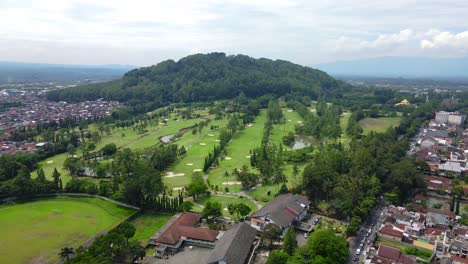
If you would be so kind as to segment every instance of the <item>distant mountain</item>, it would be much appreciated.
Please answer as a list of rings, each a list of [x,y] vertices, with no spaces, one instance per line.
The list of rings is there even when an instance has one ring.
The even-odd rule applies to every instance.
[[[140,113],[174,102],[194,102],[233,98],[242,93],[251,98],[259,97],[268,94],[279,96],[294,92],[316,98],[320,94],[330,93],[335,89],[349,87],[345,83],[336,80],[324,72],[282,60],[256,59],[243,55],[227,56],[223,53],[211,53],[209,54],[199,54],[188,56],[177,61],[170,60],[164,61],[156,65],[132,70],[125,74],[121,79],[104,83],[76,87],[50,92],[47,97],[51,100],[78,101],[101,98],[126,102]]]
[[[460,58],[437,58],[415,57],[382,57],[378,58],[364,59],[359,60],[341,61],[312,65],[312,67],[322,70],[334,76],[354,76],[377,77],[393,77],[416,78],[439,78],[443,79],[448,78],[468,78],[468,57]]]
[[[88,79],[89,80],[103,81],[115,79],[121,77],[124,73],[136,67],[127,65],[75,65],[53,64],[26,63],[20,62],[0,62],[0,83],[13,83],[29,81],[37,81],[70,82]]]

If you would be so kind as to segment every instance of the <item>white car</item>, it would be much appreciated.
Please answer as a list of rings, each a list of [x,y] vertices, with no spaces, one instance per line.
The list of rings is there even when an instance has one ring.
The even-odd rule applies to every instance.
[[[360,255],[361,251],[361,250],[359,247],[356,251],[356,255]]]
[[[304,238],[307,238],[308,237],[308,233],[306,233],[308,232],[304,233]]]

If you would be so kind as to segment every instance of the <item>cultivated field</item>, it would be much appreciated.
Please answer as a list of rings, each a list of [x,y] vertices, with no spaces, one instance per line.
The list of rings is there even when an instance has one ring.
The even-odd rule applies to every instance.
[[[66,246],[77,248],[88,239],[101,231],[114,227],[121,221],[136,211],[126,208],[95,198],[56,197],[11,205],[0,206],[0,232],[1,236],[0,245],[0,263],[52,263],[56,261],[61,248]]]
[[[360,126],[363,128],[364,134],[368,134],[371,131],[380,132],[384,132],[390,127],[394,127],[400,124],[401,117],[384,117],[382,118],[366,118],[362,120],[359,121]]]

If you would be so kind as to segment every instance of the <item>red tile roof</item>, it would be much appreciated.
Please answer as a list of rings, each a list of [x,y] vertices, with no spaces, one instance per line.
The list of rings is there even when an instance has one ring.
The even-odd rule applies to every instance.
[[[214,242],[219,232],[218,231],[202,228],[195,228],[194,225],[200,220],[202,216],[200,213],[188,212],[183,212],[185,213],[173,216],[177,218],[171,224],[171,220],[169,226],[165,227],[165,229],[162,233],[158,233],[152,238],[157,242],[165,244],[169,244],[173,245],[177,243],[181,238],[181,237],[185,237],[196,240],[200,240]]]
[[[403,237],[403,233],[400,231],[393,229],[394,228],[390,225],[386,225],[380,229],[380,233],[392,236],[401,238]]]
[[[441,235],[443,231],[439,229],[430,227],[428,229],[427,227],[424,231],[425,235]]]
[[[449,258],[457,263],[459,263],[468,264],[468,259],[463,258],[455,256],[452,256]]]
[[[392,247],[381,244],[379,247],[377,254],[378,256],[389,259],[397,261],[399,258],[401,253],[399,248]]]

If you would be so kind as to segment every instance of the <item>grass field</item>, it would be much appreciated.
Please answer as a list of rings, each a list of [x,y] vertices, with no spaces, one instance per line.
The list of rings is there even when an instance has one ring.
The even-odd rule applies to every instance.
[[[2,238],[0,242],[0,263],[49,263],[57,260],[60,249],[65,246],[70,246],[76,248],[88,239],[99,232],[113,227],[125,218],[133,214],[134,210],[126,208],[95,198],[82,198],[58,197],[17,204],[0,206],[0,233]]]
[[[303,120],[301,116],[296,112],[290,109],[287,109],[283,108],[282,110],[284,115],[285,123],[281,124],[277,124],[273,125],[272,132],[270,136],[269,142],[276,145],[282,144],[284,145],[282,141],[283,136],[287,135],[290,132],[295,132],[295,127],[299,122],[303,122]],[[288,145],[283,147],[288,148]]]
[[[231,217],[227,209],[228,204],[233,203],[243,203],[245,204],[254,212],[258,210],[254,203],[247,199],[245,199],[237,197],[223,197],[211,195],[210,197],[202,197],[195,202],[198,204],[205,205],[207,201],[213,202],[217,202],[221,203],[223,210],[223,215],[226,216]],[[192,211],[196,211],[200,212],[203,210],[201,207],[195,206]]]
[[[400,124],[401,117],[384,117],[382,118],[366,118],[359,121],[360,126],[363,128],[364,134],[368,134],[372,131],[379,132],[384,132],[390,127],[394,127]]]
[[[175,188],[180,188],[189,184],[190,184],[191,176],[194,170],[201,169],[203,168],[204,159],[217,143],[218,144],[217,140],[221,129],[212,130],[208,127],[205,127],[201,134],[197,134],[193,135],[190,131],[186,133],[175,143],[179,145],[183,145],[187,150],[185,157],[166,170],[174,173],[174,175],[182,175],[175,177],[164,177],[164,182],[170,189]],[[216,120],[211,122],[208,126],[214,125],[215,126],[224,127],[227,123],[226,118],[222,120]]]
[[[225,171],[231,173],[236,168],[240,168],[244,165],[250,166],[250,150],[261,145],[262,136],[263,134],[264,124],[267,118],[265,110],[262,110],[260,114],[251,125],[247,125],[245,129],[237,133],[233,138],[227,148],[227,156],[224,160],[220,160],[220,165],[217,167],[209,171],[209,180],[211,185],[218,185],[219,189],[224,189],[223,181],[238,181],[231,175],[227,180],[224,176]],[[239,191],[242,187],[236,183],[235,185],[228,185],[230,191]]]
[[[141,149],[155,145],[158,141],[158,137],[178,132],[181,129],[185,127],[191,126],[203,120],[203,119],[198,118],[196,119],[183,120],[175,121],[171,120],[165,125],[148,126],[148,132],[143,134],[139,134],[131,128],[115,130],[111,135],[103,134],[101,140],[96,145],[96,150],[98,150],[107,144],[114,143],[119,147],[128,147],[132,149]],[[56,155],[38,163],[44,170],[46,177],[51,180],[52,178],[52,173],[55,167],[61,174],[64,187],[66,183],[72,179],[67,170],[63,169],[63,164],[65,160],[69,155],[67,152],[62,154]],[[34,171],[31,176],[34,178],[38,175]],[[81,150],[77,150],[77,155],[81,154]],[[121,134],[125,134],[124,138]],[[94,180],[90,178],[89,180]]]
[[[142,214],[130,222],[135,226],[136,230],[134,237],[132,239],[140,242],[143,246],[147,245],[148,241],[165,223],[169,221],[172,216],[171,214]]]
[[[341,143],[345,145],[347,145],[349,144],[351,140],[346,133],[346,129],[348,125],[348,121],[351,114],[350,112],[343,112],[340,117],[340,127],[342,132],[341,137]]]

